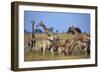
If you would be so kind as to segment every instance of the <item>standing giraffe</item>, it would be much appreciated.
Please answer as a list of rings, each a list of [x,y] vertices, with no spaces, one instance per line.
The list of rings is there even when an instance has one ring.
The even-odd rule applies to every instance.
[[[48,35],[48,39],[45,41],[43,41],[43,56],[47,48],[48,49],[49,49],[52,55],[54,55],[53,51],[54,51],[55,48],[58,48],[56,47],[59,42],[59,38],[55,35],[57,34],[55,34],[48,29],[44,24],[41,20],[41,22],[39,24],[47,35]]]
[[[34,30],[35,21],[31,21],[32,25],[32,30],[31,34],[32,36],[30,42],[31,43],[30,48],[30,52],[33,52],[31,51],[35,52],[36,39],[35,37]]]
[[[43,22],[42,21],[38,24],[43,28],[44,31],[49,37],[54,34],[53,32],[49,31],[49,29],[45,26]]]

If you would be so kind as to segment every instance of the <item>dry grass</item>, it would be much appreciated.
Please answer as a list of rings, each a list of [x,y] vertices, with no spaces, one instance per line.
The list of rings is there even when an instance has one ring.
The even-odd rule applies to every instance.
[[[60,33],[56,35],[60,38],[60,40],[72,39],[74,37],[70,34],[64,33]],[[44,40],[48,38],[48,36],[44,33],[36,33],[35,36],[37,40]],[[31,37],[31,33],[25,33],[24,36],[24,42],[27,42]]]
[[[55,54],[53,57],[50,52],[46,52],[44,56],[43,56],[41,52],[35,52],[37,53],[31,52],[26,52],[24,57],[24,61],[43,61],[47,60],[45,61],[50,60],[67,60],[72,59],[70,60],[75,59],[85,59],[90,58],[90,56],[85,54],[81,55],[77,55],[65,56],[63,54],[59,56],[60,55]]]
[[[45,55],[43,56],[41,51],[35,52],[36,53],[32,52],[25,51],[24,54],[24,61],[42,61],[47,60],[45,61],[50,60],[62,60],[75,59],[83,59],[90,58],[90,55],[84,54],[84,52],[80,54],[80,52],[78,48],[76,49],[74,49],[72,55],[70,56],[64,56],[63,54],[61,55],[60,56],[55,53],[53,54],[55,54],[53,57],[49,51],[46,51]],[[39,34],[35,34],[37,41],[36,46],[38,46],[38,47],[43,44],[42,40],[47,39],[47,35],[43,33]],[[72,35],[63,33],[61,34],[57,34],[57,36],[62,40],[71,39],[74,37]],[[25,33],[24,42],[27,42],[31,36],[31,34],[29,33]],[[26,49],[25,48],[25,50],[26,50]]]

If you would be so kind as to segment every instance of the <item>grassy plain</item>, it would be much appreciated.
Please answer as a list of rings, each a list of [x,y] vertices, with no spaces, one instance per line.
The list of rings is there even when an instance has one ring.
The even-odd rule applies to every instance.
[[[63,60],[76,59],[85,59],[90,58],[90,55],[84,54],[84,52],[83,50],[81,54],[78,48],[74,49],[72,55],[68,56],[66,56],[62,54],[60,55],[61,56],[57,55],[56,51],[54,54],[55,54],[53,57],[49,51],[46,51],[45,55],[43,57],[41,50],[34,52],[29,52],[28,49],[25,48],[24,51],[24,61],[43,61],[47,60],[45,61],[50,60]],[[36,46],[39,47],[42,45],[43,45],[42,39],[43,40],[47,39],[48,36],[46,34],[42,33],[40,34],[35,34],[35,35],[37,42],[36,41]],[[68,39],[72,39],[74,37],[70,34],[64,33],[60,33],[62,34],[57,34],[57,35],[60,39],[61,41],[64,40]],[[31,37],[31,33],[25,33],[24,36],[24,43],[28,42],[28,41]]]

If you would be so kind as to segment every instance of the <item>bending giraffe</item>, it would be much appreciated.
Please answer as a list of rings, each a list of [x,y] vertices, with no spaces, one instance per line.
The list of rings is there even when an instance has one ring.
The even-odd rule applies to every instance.
[[[79,46],[80,50],[86,49],[88,55],[89,53],[90,55],[90,36],[86,33],[80,33],[75,30],[73,26],[72,25],[71,30],[73,30],[75,34],[75,38],[79,37],[80,35],[81,37],[77,42],[79,43],[77,45]]]

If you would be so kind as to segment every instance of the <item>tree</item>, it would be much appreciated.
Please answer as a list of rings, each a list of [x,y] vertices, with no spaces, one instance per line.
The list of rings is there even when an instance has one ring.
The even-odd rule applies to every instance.
[[[42,33],[42,30],[38,28],[37,28],[33,31],[36,33]]]
[[[69,27],[68,31],[66,32],[74,34],[74,31],[71,29],[73,28],[79,33],[81,33],[81,29],[79,27],[75,27],[71,26],[73,27]]]

